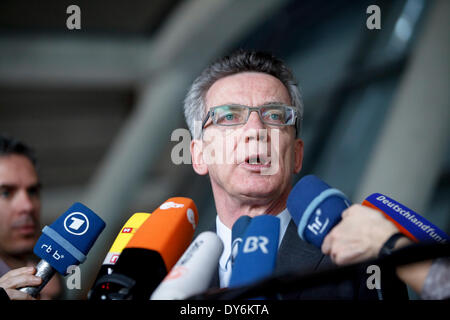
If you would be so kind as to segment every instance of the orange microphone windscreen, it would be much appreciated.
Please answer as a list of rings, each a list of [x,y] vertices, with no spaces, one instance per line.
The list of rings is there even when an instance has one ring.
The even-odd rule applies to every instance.
[[[125,248],[139,248],[153,250],[159,253],[163,259],[168,272],[187,248],[191,242],[198,222],[198,214],[197,209],[192,199],[181,197],[175,197],[169,199],[151,214],[128,243]]]

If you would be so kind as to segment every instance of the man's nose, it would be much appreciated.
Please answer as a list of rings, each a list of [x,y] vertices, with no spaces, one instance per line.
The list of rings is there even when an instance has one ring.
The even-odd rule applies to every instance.
[[[252,110],[250,113],[248,120],[244,127],[245,133],[246,142],[247,142],[252,139],[259,140],[264,140],[268,137],[267,136],[262,129],[266,129],[264,124],[261,120],[257,111]]]
[[[17,197],[15,201],[15,205],[17,210],[22,213],[27,213],[31,212],[34,208],[35,206],[34,202],[32,198],[26,190],[20,190],[17,195]]]

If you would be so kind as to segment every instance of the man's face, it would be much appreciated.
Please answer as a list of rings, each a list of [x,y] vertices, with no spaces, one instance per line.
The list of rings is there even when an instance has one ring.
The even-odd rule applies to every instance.
[[[29,159],[21,155],[12,154],[5,156],[0,156],[0,253],[10,255],[19,255],[31,252],[36,240],[39,228],[40,202],[38,177],[34,167]]]
[[[290,188],[292,174],[300,172],[303,154],[303,142],[299,139],[295,139],[295,128],[291,126],[267,126],[263,124],[256,112],[251,112],[247,123],[238,127],[219,127],[212,124],[210,119],[205,126],[202,150],[203,161],[205,151],[211,148],[224,151],[226,159],[231,159],[235,161],[225,161],[221,163],[209,163],[201,165],[194,165],[194,170],[200,174],[209,173],[213,189],[220,190],[242,200],[275,198]],[[225,77],[215,82],[208,90],[205,101],[208,112],[211,107],[229,104],[237,104],[252,107],[257,107],[273,103],[291,105],[291,99],[285,86],[276,78],[268,74],[252,72],[246,72]],[[259,163],[253,164],[249,157],[254,159],[257,155],[260,161],[269,158],[271,165],[276,164],[275,171],[270,174],[261,174],[265,167]],[[208,134],[212,132],[216,135],[221,135],[221,139],[208,139]],[[267,135],[258,135],[264,128]],[[227,143],[226,148],[222,145]]]

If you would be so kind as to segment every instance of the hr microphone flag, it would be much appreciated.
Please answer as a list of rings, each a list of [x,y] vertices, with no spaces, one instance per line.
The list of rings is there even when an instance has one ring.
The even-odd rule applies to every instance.
[[[350,200],[340,191],[331,187],[320,179],[312,175],[308,175],[299,180],[292,190],[288,198],[287,205],[288,210],[297,226],[299,236],[304,240],[320,248],[325,237],[335,225],[340,222],[343,211],[352,204]],[[362,203],[363,205],[382,212],[386,218],[395,224],[399,231],[414,241],[419,242],[448,242],[449,238],[447,234],[430,222],[412,210],[392,199],[380,193],[374,193],[366,198]]]
[[[339,190],[332,188],[314,175],[307,175],[298,181],[290,193],[287,202],[287,208],[293,220],[298,227],[298,233],[300,238],[320,248],[325,237],[329,232],[341,219],[342,212],[351,205],[350,200]]]

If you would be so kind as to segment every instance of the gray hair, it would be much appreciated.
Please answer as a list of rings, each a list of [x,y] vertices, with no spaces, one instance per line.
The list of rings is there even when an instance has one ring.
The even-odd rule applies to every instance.
[[[186,96],[184,102],[184,113],[188,127],[194,139],[201,139],[201,133],[200,128],[195,129],[195,122],[201,122],[206,115],[205,96],[210,87],[218,80],[227,76],[243,72],[259,72],[268,74],[273,76],[280,80],[287,89],[290,96],[292,105],[298,109],[299,115],[297,123],[297,136],[300,130],[299,125],[303,116],[303,105],[299,89],[292,73],[284,63],[284,62],[269,53],[257,51],[249,51],[239,50],[229,55],[217,60],[211,64],[195,79]]]

